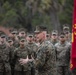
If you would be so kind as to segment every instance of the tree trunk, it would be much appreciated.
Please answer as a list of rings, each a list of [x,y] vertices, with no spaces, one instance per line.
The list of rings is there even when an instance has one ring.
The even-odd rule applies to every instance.
[[[59,20],[59,18],[56,11],[53,9],[54,10],[50,11],[51,23],[52,28],[56,30],[58,30],[59,33],[61,30],[61,26]]]

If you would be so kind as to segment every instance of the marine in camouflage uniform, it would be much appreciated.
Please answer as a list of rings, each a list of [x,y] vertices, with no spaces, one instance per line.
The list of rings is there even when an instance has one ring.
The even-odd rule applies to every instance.
[[[6,35],[5,34],[1,34],[1,40],[0,38],[1,43],[5,43],[7,46]]]
[[[51,37],[51,35],[50,34],[46,34],[46,41],[50,41]]]
[[[39,46],[39,49],[37,53],[37,57],[35,61],[36,68],[38,69],[38,75],[56,75],[56,64],[55,66],[56,62],[56,58],[55,54],[56,56],[54,47],[51,43],[49,44],[45,42],[43,42],[41,46],[40,48]]]
[[[34,32],[34,40],[35,44],[39,47],[40,46],[39,39],[38,40],[37,36],[39,33],[40,32],[36,26],[36,30]]]
[[[29,37],[27,45],[26,45],[28,49],[30,56],[29,54],[30,57],[28,58],[32,58],[32,56],[35,60],[36,58],[36,53],[38,49],[38,46],[35,44],[33,35],[31,34],[29,34],[28,37]],[[31,62],[31,75],[35,75],[35,66],[33,62]]]
[[[38,74],[36,75],[56,75],[56,55],[55,57],[56,53],[55,55],[55,49],[52,43],[48,43],[46,40],[45,42],[46,34],[43,30],[44,30],[41,26],[40,31],[42,28],[42,31],[38,34],[37,38],[39,39],[41,45],[40,46],[38,49],[37,53],[37,57],[35,61],[34,61],[37,71],[38,69]]]
[[[63,27],[63,32],[64,32],[66,37],[66,41],[70,42],[71,44],[72,38],[72,34],[70,32],[70,28],[68,24],[64,24]]]
[[[58,41],[58,34],[57,30],[53,30],[51,36],[51,42],[54,46]]]
[[[65,40],[65,35],[66,34],[62,33],[60,35],[60,39],[59,37],[60,41],[55,45],[56,49],[56,59],[57,71],[57,75],[69,75],[70,71],[69,69],[70,63],[70,56],[71,44],[66,41]]]
[[[25,58],[29,57],[29,52],[25,45],[25,39],[21,39],[20,42],[20,47],[18,49],[17,47],[14,53],[15,66],[14,70],[14,72],[15,70],[14,75],[31,75],[31,67],[30,62],[26,63],[27,64],[22,64],[20,63],[20,59],[27,59]]]
[[[14,60],[14,53],[15,47],[13,45],[13,40],[12,39],[8,39],[7,41],[9,49],[10,49],[10,60],[11,70],[11,74],[14,75],[14,65],[15,67]]]
[[[5,46],[7,45],[3,43],[1,44],[0,45],[0,75],[11,75],[11,71],[10,62],[10,48],[9,50],[8,46]]]
[[[13,46],[17,48],[18,46],[19,48],[19,41],[17,36],[17,32],[18,31],[15,30],[11,31],[10,35],[12,35],[7,38],[14,40],[13,41]]]
[[[21,38],[25,38],[25,40],[27,35],[26,34],[26,29],[22,28],[20,28],[18,32],[18,37],[19,41]]]

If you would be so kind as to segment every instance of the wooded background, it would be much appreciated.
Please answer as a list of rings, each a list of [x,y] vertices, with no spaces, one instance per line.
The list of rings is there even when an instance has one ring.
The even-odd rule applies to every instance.
[[[49,30],[56,29],[60,31],[62,30],[62,25],[67,23],[68,25],[69,23],[70,29],[71,31],[72,22],[73,4],[73,0],[0,0],[0,25],[2,26],[9,27],[13,27],[18,28],[23,27],[28,29],[28,31],[33,31],[37,25],[44,25],[49,28],[47,29]]]

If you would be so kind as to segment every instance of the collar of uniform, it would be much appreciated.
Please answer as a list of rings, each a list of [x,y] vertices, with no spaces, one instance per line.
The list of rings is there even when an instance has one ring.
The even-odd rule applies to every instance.
[[[66,45],[66,41],[63,43],[62,44],[59,40],[59,45],[61,45],[65,46]]]

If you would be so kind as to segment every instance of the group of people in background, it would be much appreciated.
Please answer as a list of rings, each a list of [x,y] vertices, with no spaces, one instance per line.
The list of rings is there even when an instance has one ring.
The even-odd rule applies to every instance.
[[[71,35],[69,26],[66,23],[63,27],[63,30],[60,32],[59,32],[56,30],[52,30],[51,33],[48,33],[47,28],[44,26],[37,26],[35,31],[33,32],[35,33],[31,33],[25,32],[27,31],[23,28],[21,28],[18,30],[14,29],[10,30],[10,34],[8,35],[6,35],[1,32],[0,33],[0,75],[72,75],[72,72],[70,70],[70,64],[71,48]]]

